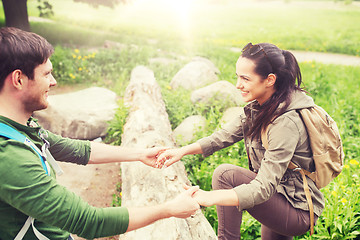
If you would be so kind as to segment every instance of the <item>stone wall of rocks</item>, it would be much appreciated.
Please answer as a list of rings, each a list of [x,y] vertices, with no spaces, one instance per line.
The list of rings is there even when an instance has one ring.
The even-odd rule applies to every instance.
[[[219,80],[218,76],[220,72],[210,60],[200,57],[196,57],[184,66],[173,78],[170,84],[174,92],[181,87],[191,92],[191,101],[194,105],[199,103],[210,106],[217,102],[223,104],[226,110],[224,112],[222,119],[220,119],[221,126],[230,122],[237,115],[243,112],[242,106],[244,105],[240,91],[231,83],[225,80]],[[193,142],[195,132],[204,128],[207,120],[202,116],[196,115],[198,116],[190,116],[175,128],[173,134],[177,145],[180,146]]]
[[[172,132],[164,102],[161,95],[161,90],[151,70],[143,66],[139,66],[132,70],[130,82],[126,90],[125,101],[129,108],[129,115],[125,123],[122,139],[122,146],[131,147],[148,148],[158,146],[174,147],[178,145],[183,145],[193,141],[194,133],[205,126],[207,120],[202,116],[189,116]],[[50,96],[48,109],[35,113],[34,117],[38,118],[41,125],[53,132],[66,137],[91,140],[105,135],[108,126],[107,122],[113,118],[117,107],[116,100],[116,94],[106,89],[100,88],[91,88],[72,93]],[[190,184],[183,163],[179,161],[166,169],[155,169],[138,162],[133,163],[121,163],[122,175],[122,205],[127,206],[142,206],[159,204],[177,196],[183,189],[183,184]],[[200,103],[209,104],[215,99],[221,101],[225,99],[232,105],[224,112],[223,117],[220,121],[221,125],[230,123],[234,116],[243,113],[241,96],[236,87],[227,81],[219,81],[218,76],[220,72],[208,59],[197,57],[183,67],[174,77],[170,84],[174,92],[180,87],[192,91],[191,100],[194,104]],[[133,231],[120,236],[120,239],[165,239],[169,240],[174,239],[216,239],[215,233],[202,213],[199,211],[194,217],[183,219],[171,218],[158,221],[144,228]]]
[[[48,108],[34,113],[34,117],[38,119],[40,124],[46,129],[56,134],[75,139],[88,139],[90,140],[105,136],[108,128],[108,121],[113,119],[115,112],[118,107],[116,99],[118,98],[115,93],[105,88],[94,87],[74,92],[48,96],[49,105]]]
[[[147,148],[157,146],[163,146],[174,147],[175,143],[172,136],[172,132],[165,106],[161,94],[160,88],[155,79],[153,72],[149,69],[145,67],[140,66],[133,69],[130,82],[126,90],[125,101],[129,108],[129,115],[124,128],[124,133],[122,139],[122,146],[127,147],[132,147]],[[122,205],[127,207],[134,206],[155,205],[166,201],[173,198],[183,191],[183,184],[190,184],[182,162],[178,162],[165,169],[155,169],[138,162],[127,163],[125,162],[121,164],[122,174]],[[119,239],[131,239],[135,240],[142,239],[165,239],[169,240],[184,239],[200,240],[211,239],[217,239],[215,234],[211,226],[199,209],[195,216],[185,219],[171,218],[158,221],[146,227],[121,235]]]

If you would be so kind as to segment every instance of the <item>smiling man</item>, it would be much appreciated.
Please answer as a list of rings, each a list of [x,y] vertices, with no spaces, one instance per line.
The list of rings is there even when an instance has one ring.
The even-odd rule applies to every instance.
[[[53,47],[41,36],[14,28],[0,28],[0,35],[0,239],[41,239],[62,240],[71,239],[70,232],[88,239],[116,235],[142,227],[161,219],[171,217],[187,218],[200,209],[198,204],[192,197],[193,193],[199,189],[194,187],[182,193],[171,201],[155,206],[136,208],[117,207],[109,208],[97,208],[90,206],[79,197],[56,182],[55,173],[48,163],[52,155],[57,161],[71,162],[84,165],[102,163],[130,161],[140,161],[147,165],[154,167],[156,163],[156,157],[163,148],[140,149],[126,148],[87,141],[67,139],[42,129],[32,117],[33,112],[47,108],[48,104],[48,94],[51,88],[56,85],[56,81],[52,74],[52,65],[49,59],[53,52]]]

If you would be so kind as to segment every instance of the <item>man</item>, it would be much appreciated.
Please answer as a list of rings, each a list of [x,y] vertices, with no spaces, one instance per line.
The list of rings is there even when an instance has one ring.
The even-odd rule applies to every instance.
[[[143,227],[160,219],[171,217],[187,218],[200,209],[198,204],[192,197],[193,193],[199,189],[194,187],[184,192],[171,201],[156,206],[139,208],[127,208],[123,207],[103,208],[91,207],[79,197],[56,182],[53,170],[47,167],[47,161],[38,153],[47,141],[50,145],[49,150],[56,160],[76,163],[85,165],[103,163],[129,161],[139,161],[154,167],[156,163],[156,155],[163,149],[159,148],[147,149],[132,149],[92,142],[67,139],[42,129],[31,116],[34,111],[45,109],[48,105],[47,99],[50,88],[56,85],[56,81],[52,75],[52,65],[49,59],[53,52],[53,47],[41,36],[14,28],[0,28],[0,124],[10,127],[30,140],[28,145],[10,137],[0,136],[0,239],[22,239],[22,234],[24,239],[43,239],[60,240],[71,239],[70,232],[85,238],[91,238],[115,235]]]

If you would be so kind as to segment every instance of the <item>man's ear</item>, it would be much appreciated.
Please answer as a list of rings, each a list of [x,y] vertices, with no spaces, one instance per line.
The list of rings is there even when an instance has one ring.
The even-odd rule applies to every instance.
[[[17,69],[11,73],[9,74],[11,85],[17,89],[21,90],[23,88],[24,84],[24,78],[26,77],[22,72],[21,70]]]
[[[267,87],[273,87],[276,81],[276,77],[277,78],[275,74],[271,73],[270,73],[267,78],[266,80],[267,84]]]

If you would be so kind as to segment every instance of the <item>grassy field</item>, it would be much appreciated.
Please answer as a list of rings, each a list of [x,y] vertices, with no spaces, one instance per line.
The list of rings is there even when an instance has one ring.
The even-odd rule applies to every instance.
[[[55,15],[48,21],[39,21],[35,0],[28,0],[28,4],[32,30],[47,38],[56,48],[52,60],[54,67],[54,74],[58,81],[58,86],[78,88],[94,85],[110,88],[122,96],[130,77],[131,70],[138,65],[146,65],[152,69],[161,87],[173,129],[187,116],[200,113],[207,118],[207,128],[198,134],[199,138],[208,135],[217,127],[223,110],[219,102],[208,108],[191,105],[189,92],[171,90],[169,83],[178,70],[193,57],[199,55],[209,58],[221,70],[220,79],[234,83],[235,64],[239,53],[233,52],[230,48],[240,48],[248,42],[271,42],[285,49],[341,53],[360,56],[360,6],[357,1],[350,5],[331,1],[256,1],[212,0],[182,1],[177,5],[170,5],[166,0],[138,0],[133,4],[112,9],[101,7],[95,9],[85,4],[75,3],[71,0],[53,1]],[[338,124],[342,135],[346,157],[346,162],[343,173],[327,187],[322,190],[326,198],[326,207],[316,226],[314,235],[297,237],[297,239],[360,239],[360,199],[358,191],[359,187],[360,137],[360,67],[321,64],[316,62],[300,62],[305,87],[312,95],[317,103],[330,113]],[[238,143],[205,159],[200,156],[189,156],[184,159],[191,182],[207,190],[211,189],[211,175],[216,166],[225,162],[247,166],[243,143]],[[241,230],[243,239],[257,239],[260,235],[260,224],[245,213]],[[112,123],[109,134],[118,144],[126,112],[120,105],[116,120]],[[215,207],[206,209],[204,213],[215,229],[218,224]],[[165,64],[148,62],[153,57],[163,57],[175,60]],[[114,48],[103,48],[105,40],[122,43]],[[0,25],[4,26],[4,17],[0,4]]]
[[[104,39],[111,39],[126,43],[149,44],[149,40],[153,40],[150,44],[169,50],[207,52],[207,48],[219,48],[240,47],[250,41],[255,42],[268,41],[287,49],[291,49],[345,53],[353,55],[359,55],[360,43],[360,33],[358,24],[354,24],[360,21],[360,6],[354,4],[345,6],[342,2],[324,1],[318,2],[308,1],[304,2],[294,1],[285,2],[279,1],[243,1],[229,0],[217,1],[213,0],[181,1],[178,5],[167,3],[177,1],[155,0],[138,0],[133,4],[124,6],[120,5],[115,10],[104,7],[94,8],[82,3],[75,3],[71,0],[63,0],[61,1],[52,1],[56,13],[52,18],[56,23],[42,23],[32,22],[33,31],[41,33],[53,43],[81,45],[97,45],[102,43]],[[37,1],[29,0],[28,3],[30,16],[38,16]],[[4,18],[1,12],[0,19]]]

